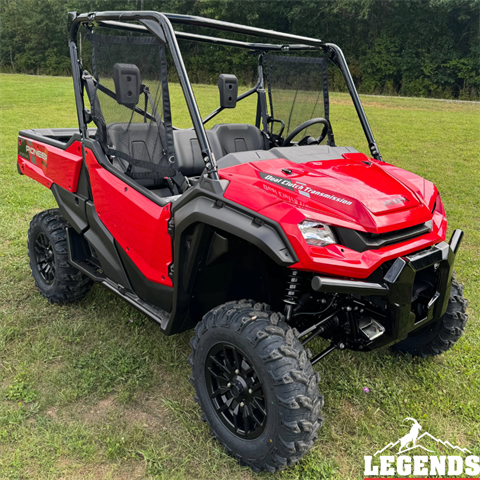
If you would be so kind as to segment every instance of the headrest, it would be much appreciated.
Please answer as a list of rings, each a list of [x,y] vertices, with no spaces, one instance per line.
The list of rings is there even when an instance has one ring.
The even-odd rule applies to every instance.
[[[133,107],[138,103],[142,82],[141,84],[140,72],[137,66],[133,64],[126,64],[116,63],[113,68],[113,79],[115,86],[116,101],[120,104],[129,107]]]

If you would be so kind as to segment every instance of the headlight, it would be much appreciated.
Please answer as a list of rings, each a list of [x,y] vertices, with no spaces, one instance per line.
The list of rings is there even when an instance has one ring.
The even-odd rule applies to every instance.
[[[438,194],[433,208],[431,213],[434,214],[436,211],[444,216],[445,216],[445,210],[443,204],[441,200],[440,194]]]
[[[327,226],[319,222],[311,220],[303,220],[298,226],[304,238],[309,245],[314,246],[326,246],[326,245],[338,243],[336,238],[330,227]]]

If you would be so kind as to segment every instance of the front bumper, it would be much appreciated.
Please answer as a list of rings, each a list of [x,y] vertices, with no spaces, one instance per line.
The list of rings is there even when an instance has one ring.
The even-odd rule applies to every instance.
[[[455,230],[448,244],[443,242],[421,251],[397,258],[385,274],[381,283],[373,283],[315,276],[312,281],[312,289],[316,291],[340,293],[369,297],[370,296],[383,297],[385,304],[385,316],[381,319],[381,323],[385,329],[384,333],[366,345],[361,346],[363,350],[374,349],[395,343],[407,337],[409,333],[423,327],[429,323],[440,318],[446,311],[450,295],[454,261],[463,237],[463,231]],[[421,276],[424,270],[434,267],[435,277],[431,298],[427,299],[421,317],[412,312],[412,298],[417,279]]]

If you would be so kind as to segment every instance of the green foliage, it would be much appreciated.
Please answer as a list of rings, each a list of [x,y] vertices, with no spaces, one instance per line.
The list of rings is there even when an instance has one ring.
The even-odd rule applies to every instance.
[[[33,402],[37,397],[38,393],[33,387],[33,383],[25,372],[21,372],[15,376],[14,380],[7,390],[5,395],[7,399],[17,401],[22,401],[26,403]]]
[[[344,50],[360,93],[388,94],[445,98],[478,99],[480,94],[480,54],[479,31],[480,0],[339,0],[334,2],[322,0],[286,0],[280,1],[252,0],[3,0],[0,5],[1,28],[0,35],[0,71],[14,73],[68,75],[70,70],[67,42],[67,11],[134,10],[144,9],[198,15],[260,27],[314,37],[340,45]],[[216,84],[218,74],[227,71],[236,74],[242,84],[250,84],[255,70],[252,54],[243,50],[179,41],[192,82]],[[342,92],[343,87],[334,77],[331,87]],[[215,35],[228,36],[228,34],[216,31]],[[196,26],[187,30],[201,32]]]

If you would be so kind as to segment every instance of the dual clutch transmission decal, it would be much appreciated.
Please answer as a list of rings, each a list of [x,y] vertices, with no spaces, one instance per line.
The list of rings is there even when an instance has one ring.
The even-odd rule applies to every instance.
[[[312,188],[307,185],[307,184],[276,176],[262,172],[259,172],[261,178],[264,180],[287,189],[298,193],[309,198],[313,195],[320,197],[343,204],[348,205],[352,205],[352,202],[344,198],[338,197],[334,195],[319,191]]]

